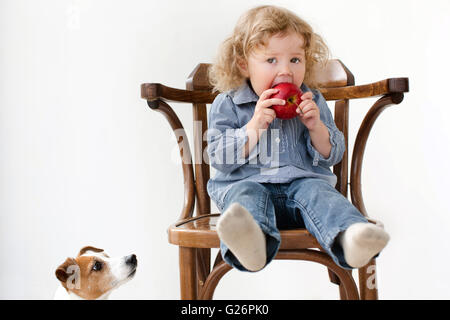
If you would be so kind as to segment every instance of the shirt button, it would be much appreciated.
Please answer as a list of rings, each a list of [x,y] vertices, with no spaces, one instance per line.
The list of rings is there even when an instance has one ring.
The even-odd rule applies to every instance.
[[[276,143],[280,143],[280,138],[278,137],[275,139]]]

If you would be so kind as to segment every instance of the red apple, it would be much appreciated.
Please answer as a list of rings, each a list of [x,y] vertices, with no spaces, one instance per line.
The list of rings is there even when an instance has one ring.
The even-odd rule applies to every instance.
[[[277,117],[285,120],[293,118],[299,114],[296,111],[296,110],[301,102],[302,91],[298,87],[292,83],[279,83],[272,88],[279,89],[279,92],[274,94],[269,98],[277,98],[285,100],[287,102],[283,105],[273,105],[272,107],[275,112]]]

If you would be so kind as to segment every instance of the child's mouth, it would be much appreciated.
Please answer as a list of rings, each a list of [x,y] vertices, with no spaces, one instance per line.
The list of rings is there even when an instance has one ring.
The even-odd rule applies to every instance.
[[[292,79],[289,77],[281,77],[276,79],[275,79],[272,84],[271,88],[272,88],[280,83],[292,83]]]

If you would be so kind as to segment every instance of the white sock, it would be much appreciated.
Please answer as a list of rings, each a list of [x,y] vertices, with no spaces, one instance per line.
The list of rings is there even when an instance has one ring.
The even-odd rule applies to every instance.
[[[263,268],[266,263],[266,240],[263,232],[251,214],[243,207],[237,203],[233,203],[221,216],[217,224],[217,231],[220,239],[231,251],[243,266],[248,270],[253,271],[257,271]]]
[[[342,233],[337,237],[343,249],[345,259],[348,265],[355,268],[359,268],[364,266],[377,254],[386,246],[390,238],[387,232],[383,228],[378,225],[375,225],[371,223],[356,223],[351,225]]]

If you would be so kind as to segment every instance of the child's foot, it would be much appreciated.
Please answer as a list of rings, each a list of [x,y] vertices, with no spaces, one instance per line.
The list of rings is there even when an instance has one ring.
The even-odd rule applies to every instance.
[[[364,266],[377,254],[386,246],[390,238],[383,228],[377,225],[370,223],[354,223],[345,231],[339,235],[338,239],[343,249],[345,259],[348,265],[354,268],[359,268]]]
[[[217,225],[217,230],[219,237],[231,251],[243,266],[248,270],[253,271],[257,271],[263,268],[266,262],[266,242],[264,233],[248,211],[238,203],[233,203],[221,216]]]

